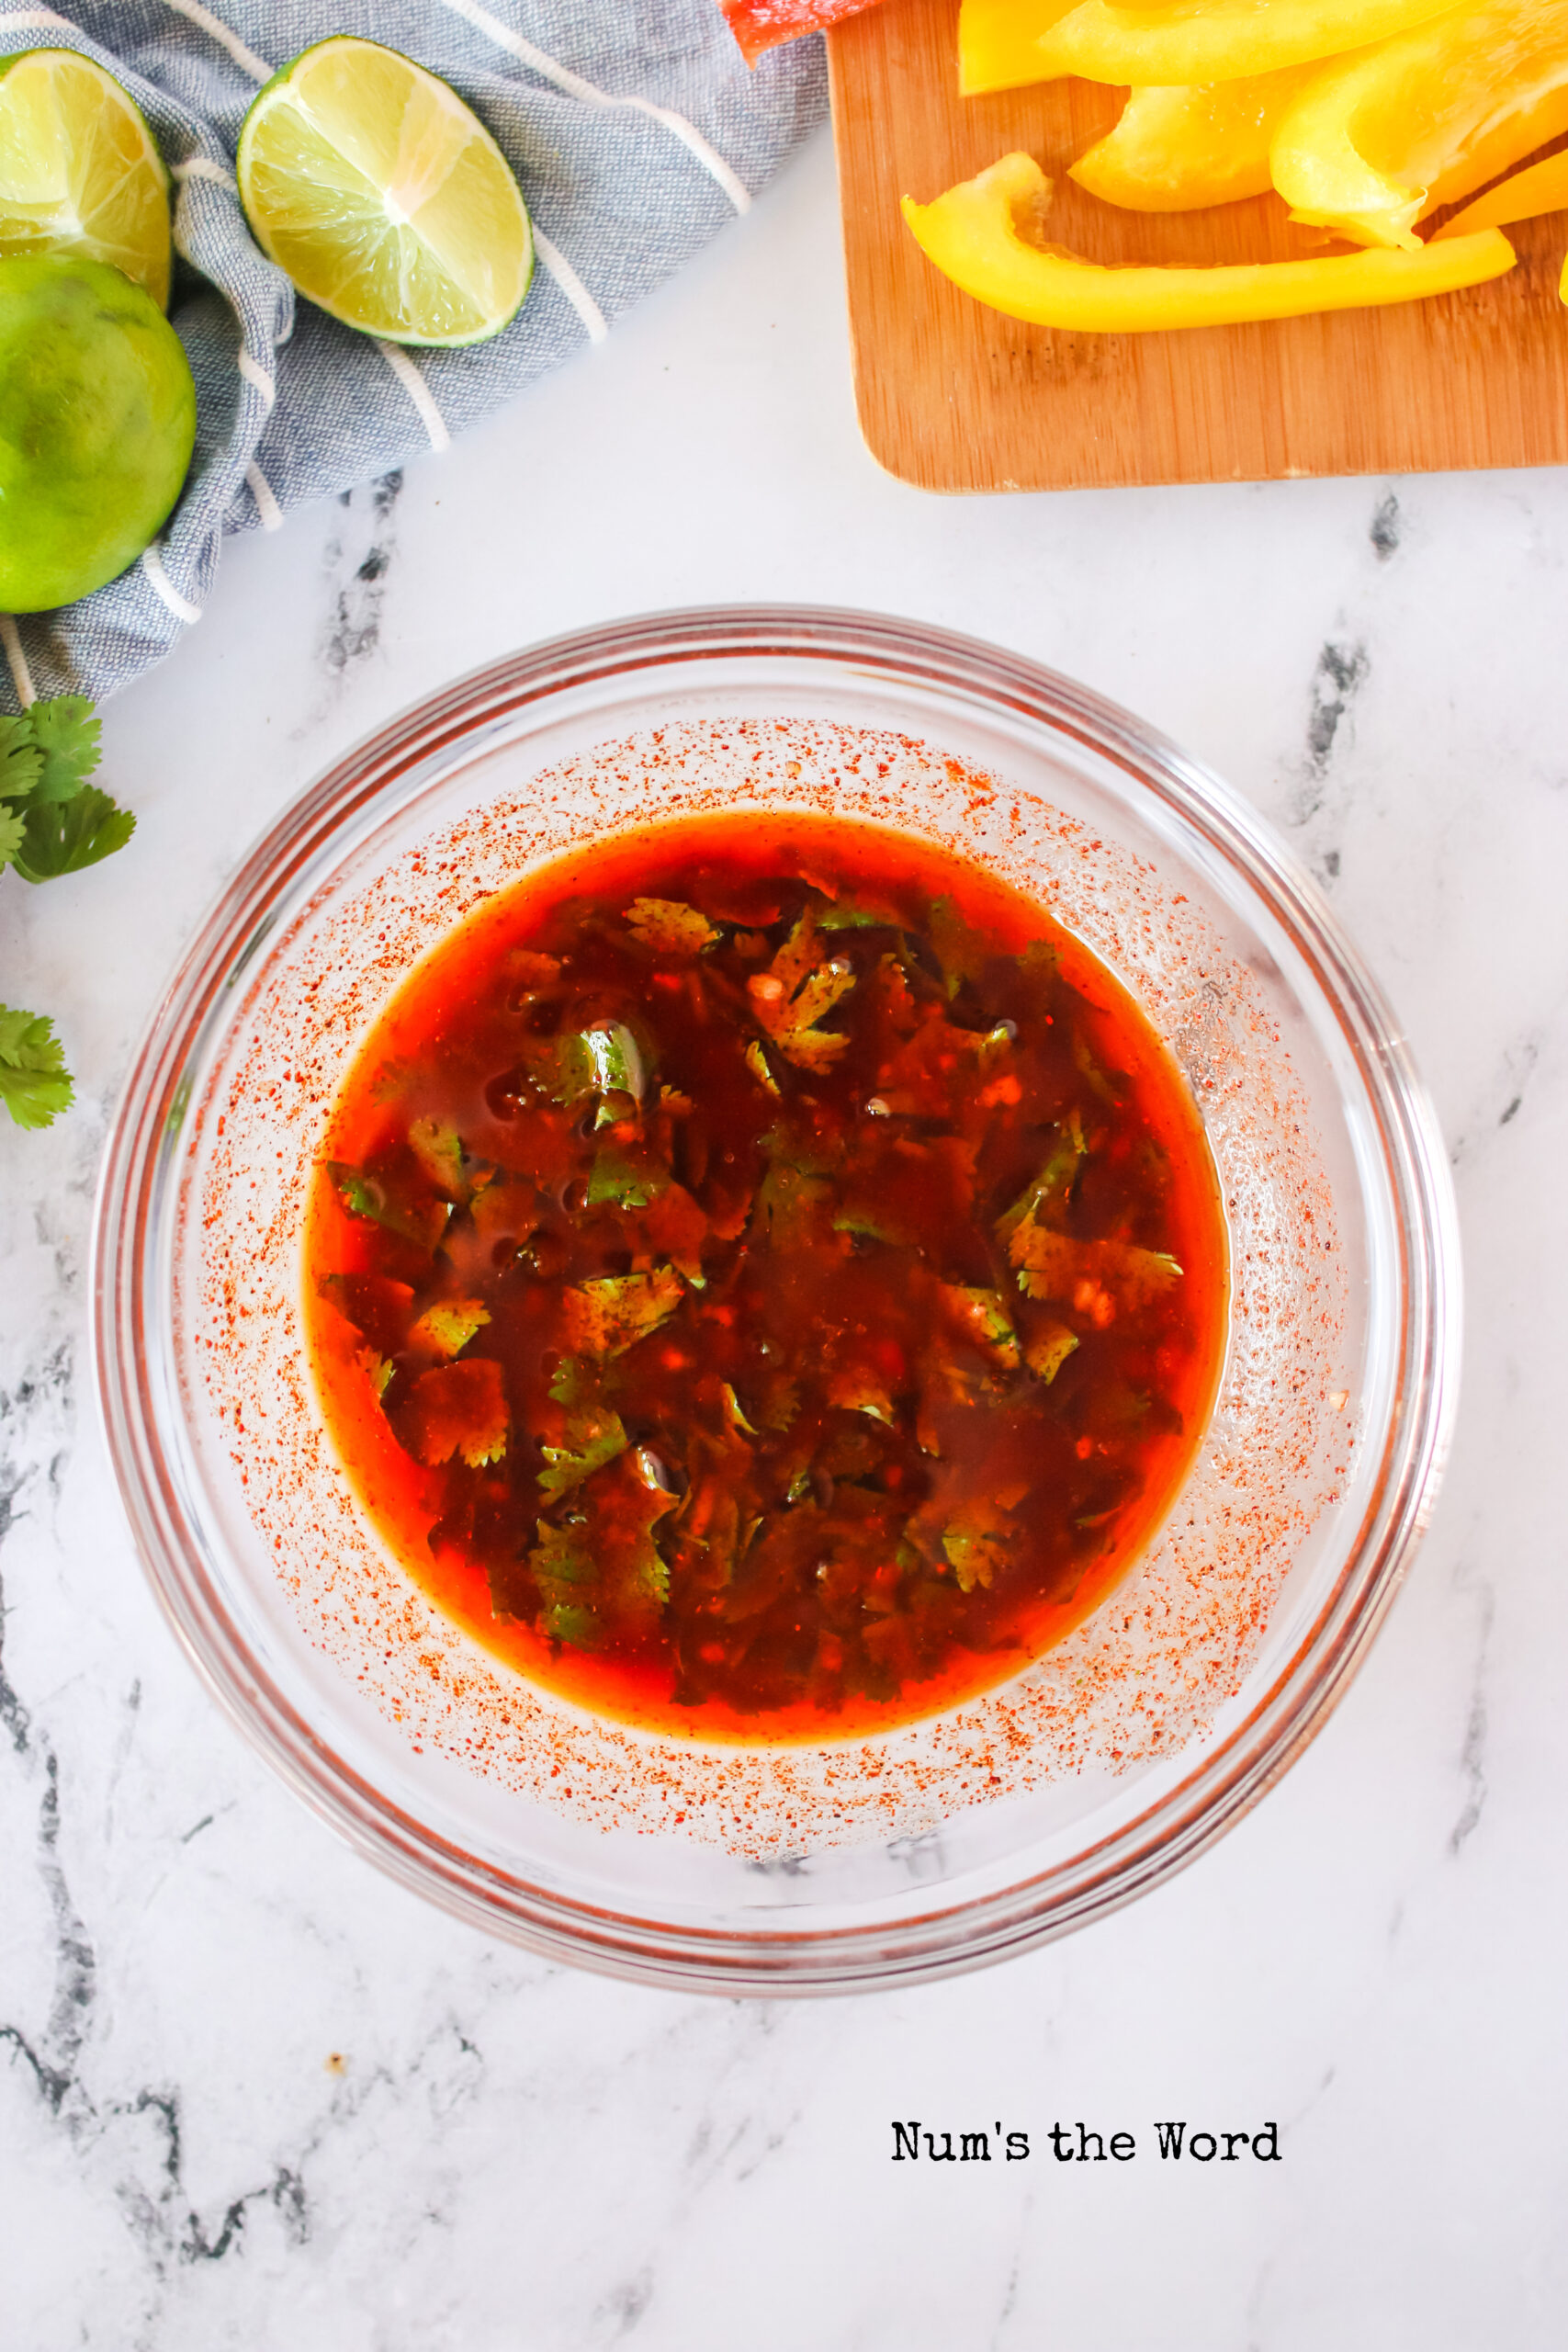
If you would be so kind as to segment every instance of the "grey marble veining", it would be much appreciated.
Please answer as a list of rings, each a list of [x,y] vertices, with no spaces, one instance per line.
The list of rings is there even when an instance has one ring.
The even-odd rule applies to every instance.
[[[1568,2306],[1561,1973],[1568,1578],[1560,1488],[1568,1268],[1558,1240],[1567,1129],[1568,477],[1535,474],[939,502],[878,474],[852,424],[829,155],[818,145],[693,269],[596,350],[453,451],[231,550],[214,605],[172,661],[108,712],[107,769],[141,824],[122,858],[43,893],[0,885],[0,995],[54,1012],[78,1076],[81,1107],[50,1134],[0,1136],[0,2346],[6,2352],[1549,2352]],[[1468,1255],[1469,1332],[1461,1425],[1438,1521],[1366,1670],[1314,1747],[1249,1819],[1183,1878],[1096,1929],[997,1973],[914,1993],[787,2007],[654,1996],[547,1967],[428,1911],[349,1855],[275,1783],[204,1698],[142,1588],[86,1397],[85,1258],[95,1167],[127,1058],[181,942],[252,836],[330,757],[425,689],[509,647],[613,613],[761,595],[897,609],[998,639],[1086,678],[1209,759],[1288,833],[1362,944],[1405,1021],[1450,1138]],[[893,2165],[892,2118],[1028,2128],[1027,2164]],[[1168,2116],[1230,2129],[1279,2120],[1279,2165],[1161,2165],[1151,2127]],[[1043,2135],[1054,2120],[1137,2134],[1132,2165],[1055,2163]]]

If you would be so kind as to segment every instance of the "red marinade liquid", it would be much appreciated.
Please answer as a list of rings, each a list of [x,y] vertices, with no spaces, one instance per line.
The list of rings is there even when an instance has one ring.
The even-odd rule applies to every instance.
[[[336,1105],[305,1238],[307,1322],[325,1417],[355,1487],[393,1552],[437,1604],[502,1660],[590,1709],[659,1730],[753,1742],[847,1736],[925,1715],[1008,1679],[1094,1609],[1145,1548],[1189,1471],[1215,1390],[1226,1331],[1227,1247],[1213,1167],[1190,1091],[1147,1022],[1101,963],[1025,898],[931,844],[848,820],[756,815],[665,823],[565,859],[488,902],[415,969],[367,1042]]]

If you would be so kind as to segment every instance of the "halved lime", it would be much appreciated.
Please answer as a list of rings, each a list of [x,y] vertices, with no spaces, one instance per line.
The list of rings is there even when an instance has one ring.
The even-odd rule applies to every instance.
[[[498,333],[516,314],[534,266],[532,232],[520,190],[503,154],[481,123],[445,83],[400,53],[346,35],[328,39],[302,53],[259,93],[243,126],[236,165],[242,201],[258,243],[304,295],[346,324],[396,342],[441,347],[472,344]]]
[[[169,179],[145,119],[125,89],[93,60],[70,50],[45,47],[0,60],[0,258],[51,253],[73,254],[117,267],[167,310],[171,267]]]

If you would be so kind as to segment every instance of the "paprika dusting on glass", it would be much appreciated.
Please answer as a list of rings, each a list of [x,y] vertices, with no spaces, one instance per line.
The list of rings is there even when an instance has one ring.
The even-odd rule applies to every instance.
[[[531,1679],[597,1712],[662,1732],[755,1742],[856,1736],[924,1716],[1008,1679],[1094,1609],[1147,1544],[1189,1470],[1214,1394],[1226,1331],[1227,1250],[1213,1162],[1185,1081],[1123,989],[1088,950],[1021,894],[927,842],[858,822],[758,814],[682,820],[596,845],[490,899],[415,969],[362,1050],[334,1108],[305,1236],[307,1320],[323,1412],[352,1481],[395,1555],[448,1614]]]

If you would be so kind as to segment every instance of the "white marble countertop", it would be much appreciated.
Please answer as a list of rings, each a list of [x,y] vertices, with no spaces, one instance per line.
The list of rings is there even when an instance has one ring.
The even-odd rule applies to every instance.
[[[446,456],[231,548],[210,609],[171,660],[107,712],[107,779],[141,821],[126,854],[45,894],[3,886],[5,997],[55,1013],[80,1081],[79,1109],[44,1136],[0,1126],[0,2345],[6,2352],[587,2352],[627,2339],[661,2352],[1529,2352],[1560,2345],[1568,2301],[1562,1979],[1568,1591],[1561,1491],[1568,1261],[1560,1239],[1568,1125],[1568,475],[1542,473],[935,502],[879,474],[852,422],[830,153],[820,139],[693,270],[581,359]],[[85,1393],[85,1256],[96,1162],[130,1051],[179,945],[249,840],[333,754],[429,687],[514,645],[608,616],[684,603],[773,596],[885,608],[987,635],[1089,680],[1205,757],[1288,831],[1401,1008],[1450,1142],[1468,1250],[1469,1333],[1460,1435],[1436,1524],[1363,1675],[1312,1750],[1245,1824],[1183,1876],[1108,1923],[998,1972],[918,1992],[786,2007],[660,1996],[547,1967],[448,1921],[382,1880],[277,1786],[199,1690],[143,1588]],[[918,2168],[891,2163],[891,2118],[1029,2127],[1027,2164]],[[1151,2124],[1170,2117],[1221,2130],[1279,2121],[1280,2163],[1162,2164]],[[1055,2120],[1137,2135],[1134,2163],[1056,2162],[1044,2133]]]

